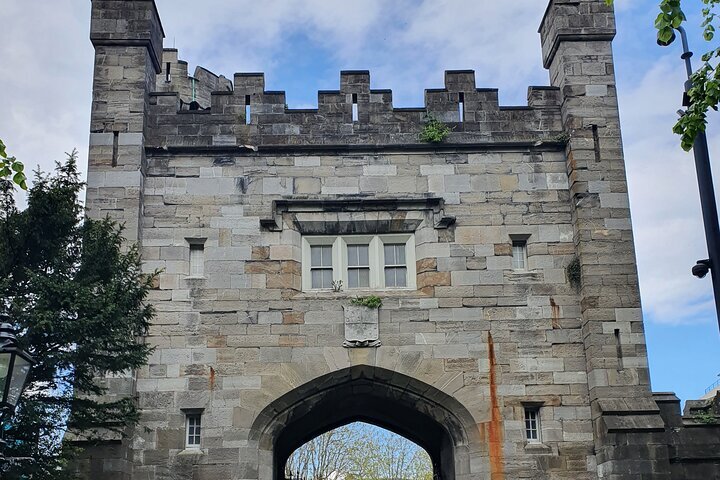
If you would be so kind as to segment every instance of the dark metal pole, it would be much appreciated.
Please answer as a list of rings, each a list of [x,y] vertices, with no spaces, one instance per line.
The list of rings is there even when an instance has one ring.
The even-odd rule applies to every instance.
[[[717,319],[720,329],[720,227],[718,223],[718,216],[707,139],[705,132],[699,132],[694,141],[693,148],[705,234],[709,260],[700,260],[697,264],[702,264],[710,268]],[[688,79],[685,83],[685,89],[686,99],[689,98],[689,91],[692,87],[691,77],[693,72],[691,64],[692,53],[689,49],[686,31],[681,27],[676,28],[680,32],[683,48],[683,53],[681,57],[684,60]]]
[[[709,264],[719,328],[720,328],[720,228],[718,222],[718,216],[707,141],[705,132],[700,132],[696,137],[693,145],[703,219],[709,258]]]

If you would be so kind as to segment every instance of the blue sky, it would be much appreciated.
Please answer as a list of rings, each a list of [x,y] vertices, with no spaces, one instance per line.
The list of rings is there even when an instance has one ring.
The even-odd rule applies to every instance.
[[[546,0],[392,0],[262,0],[157,0],[167,36],[165,46],[176,46],[192,70],[198,64],[231,78],[234,72],[265,71],[267,90],[286,90],[289,107],[315,107],[318,89],[337,89],[341,69],[370,69],[373,88],[392,88],[395,106],[422,106],[423,89],[442,87],[444,69],[475,69],[478,87],[498,87],[502,105],[524,104],[528,85],[548,85],[548,74],[541,66],[538,28]],[[653,385],[655,391],[675,391],[682,399],[697,398],[718,377],[720,336],[713,308],[709,278],[698,280],[690,275],[690,266],[706,255],[692,155],[682,152],[671,130],[681,98],[683,74],[679,45],[657,48],[653,27],[657,0],[617,0],[618,34],[614,46],[625,151]],[[0,81],[4,110],[0,118],[0,134],[11,152],[31,167],[38,165],[47,170],[68,151],[78,147],[82,163],[86,160],[93,53],[88,38],[90,2],[73,0],[44,1],[31,10],[23,0],[3,0],[3,38],[0,49],[3,72]],[[713,114],[708,134],[716,173],[720,170],[720,119]],[[691,45],[700,53],[702,45],[697,14],[690,16]],[[684,0],[689,14],[701,9],[701,0]]]

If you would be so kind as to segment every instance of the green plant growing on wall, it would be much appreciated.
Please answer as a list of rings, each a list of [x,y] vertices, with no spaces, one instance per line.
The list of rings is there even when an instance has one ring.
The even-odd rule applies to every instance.
[[[568,280],[572,287],[579,291],[582,283],[582,277],[581,266],[580,261],[578,257],[574,257],[571,262],[567,265],[566,269],[566,273]]]
[[[696,411],[693,415],[693,420],[698,423],[707,424],[713,424],[717,422],[716,416],[710,411],[706,410],[702,410],[700,411]]]
[[[431,115],[426,116],[426,122],[419,135],[420,141],[428,143],[441,143],[446,140],[451,131],[449,127]]]
[[[350,304],[357,306],[362,306],[373,309],[379,309],[382,305],[382,300],[379,296],[370,295],[372,296],[361,297],[357,297],[351,300]]]

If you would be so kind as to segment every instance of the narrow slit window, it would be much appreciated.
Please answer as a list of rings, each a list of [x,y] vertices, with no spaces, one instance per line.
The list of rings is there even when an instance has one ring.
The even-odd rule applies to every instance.
[[[369,245],[347,245],[348,263],[348,288],[368,288],[370,279]]]
[[[459,92],[458,97],[459,102],[458,103],[458,107],[459,121],[460,123],[464,122],[464,94],[463,92]]]
[[[525,240],[514,240],[512,243],[512,265],[513,269],[518,270],[525,270],[527,267],[527,244]]]
[[[200,448],[201,436],[201,414],[196,413],[186,415],[186,448],[192,448],[196,449]]]
[[[352,120],[353,122],[357,122],[359,118],[358,115],[358,98],[357,94],[352,94]]]
[[[313,289],[328,289],[332,288],[333,275],[332,260],[332,245],[311,245],[311,285]]]
[[[119,149],[119,132],[114,130],[113,135],[113,146],[111,163],[112,167],[116,167],[118,163]]]
[[[618,370],[624,370],[624,364],[620,334],[620,330],[615,328],[614,333],[616,345],[616,352],[618,360]]]
[[[246,94],[245,99],[245,123],[249,125],[251,122],[251,96]]]
[[[385,287],[407,287],[407,268],[405,250],[405,244],[384,244],[384,264]]]
[[[171,81],[171,64],[170,62],[166,62],[165,78],[165,82],[168,83],[172,82]]]
[[[526,407],[524,411],[525,433],[527,442],[540,443],[540,416],[538,407]]]
[[[199,277],[204,276],[204,245],[197,243],[191,243],[190,246],[189,272],[190,276]]]

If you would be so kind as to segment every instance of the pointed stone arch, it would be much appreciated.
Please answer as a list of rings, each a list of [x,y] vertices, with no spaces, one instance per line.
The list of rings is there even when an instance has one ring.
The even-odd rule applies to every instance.
[[[412,377],[376,366],[357,365],[326,374],[300,386],[276,399],[260,412],[252,426],[249,439],[259,445],[259,480],[282,480],[285,463],[294,450],[318,435],[343,425],[357,421],[373,424],[408,438],[427,451],[431,458],[436,478],[449,479],[460,478],[470,472],[470,459],[488,455],[482,445],[478,427],[472,415],[458,400],[434,387]]]

